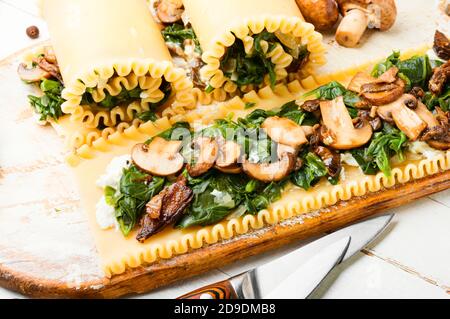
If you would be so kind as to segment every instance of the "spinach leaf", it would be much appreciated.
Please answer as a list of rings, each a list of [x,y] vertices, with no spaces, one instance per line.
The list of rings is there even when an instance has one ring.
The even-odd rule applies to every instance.
[[[149,139],[144,143],[146,144],[150,144],[153,140],[156,137],[160,137],[164,139],[169,141],[180,140],[186,139],[187,137],[191,136],[191,128],[189,123],[185,122],[176,122],[172,127],[156,136]]]
[[[436,96],[432,93],[430,92],[426,92],[424,98],[423,97],[423,102],[430,110],[434,110],[436,107],[440,107],[444,112],[450,111],[450,83],[448,83],[443,91],[442,95],[440,96]]]
[[[390,161],[393,156],[398,156],[400,160],[404,160],[404,151],[407,145],[408,139],[406,135],[396,128],[384,122],[384,127],[382,132],[375,133],[369,146],[365,148],[354,150],[351,152],[365,174],[370,175],[376,174],[381,170],[387,177],[391,177],[391,170]]]
[[[153,177],[140,171],[136,166],[133,165],[129,168],[124,170],[123,175],[120,181],[118,190],[116,191],[110,187],[105,189],[105,194],[108,204],[114,204],[117,221],[124,236],[128,236],[144,212],[146,204],[156,195],[162,191],[166,182],[164,178],[157,177]]]
[[[273,34],[266,31],[254,36],[254,54],[246,55],[243,41],[237,38],[234,44],[228,48],[224,56],[221,61],[221,68],[226,76],[229,78],[240,87],[248,85],[259,85],[263,83],[265,75],[268,73],[272,87],[276,84],[276,79],[275,66],[269,57],[268,59],[262,49],[261,42],[263,40],[269,43],[269,51],[273,49],[278,40]]]
[[[186,228],[194,226],[205,226],[214,224],[222,220],[234,211],[238,209],[242,210],[242,214],[255,214],[262,210],[267,208],[270,204],[279,199],[286,183],[273,183],[267,184],[251,179],[245,175],[231,175],[218,172],[212,172],[200,178],[194,179],[188,178],[189,186],[194,190],[194,199],[186,215],[177,225],[178,228]]]
[[[174,43],[184,48],[184,41],[189,39],[194,41],[195,46],[195,51],[200,54],[202,53],[201,47],[198,39],[195,33],[192,28],[186,27],[180,24],[175,24],[166,27],[162,30],[162,34],[165,40],[165,42],[169,42]]]
[[[299,107],[295,101],[292,101],[282,106],[280,112],[276,116],[287,118],[295,122],[296,124],[301,125],[313,126],[319,123],[318,119],[311,113],[303,111]]]
[[[358,109],[357,105],[363,102],[357,93],[347,90],[343,85],[335,81],[333,81],[316,89],[308,93],[303,96],[304,98],[313,97],[317,99],[324,100],[333,100],[338,97],[343,96],[344,100],[344,104],[346,105],[349,112],[352,118],[356,118],[358,115]]]
[[[397,66],[398,62],[400,62],[400,51],[394,51],[390,56],[386,58],[386,60],[381,62],[376,65],[372,71],[371,75],[376,78],[377,78],[386,72],[390,69],[395,66]]]
[[[302,168],[296,172],[291,175],[291,179],[292,183],[306,190],[308,190],[313,186],[319,182],[321,178],[327,176],[328,172],[326,167],[322,160],[316,155],[310,152],[304,156],[304,164]]]
[[[400,58],[400,52],[396,51],[384,61],[380,63],[375,66],[372,72],[372,76],[376,77],[380,76],[391,68],[395,66],[399,69],[399,77],[404,80],[407,85],[406,92],[417,86],[425,88],[428,81],[432,74],[432,68],[430,60],[427,55],[419,56],[415,56],[409,59],[401,61]]]
[[[57,121],[63,114],[61,106],[65,101],[61,96],[63,88],[62,84],[58,81],[50,80],[46,79],[41,82],[40,87],[43,93],[43,97],[39,97],[31,95],[27,96],[32,107],[40,116],[40,121],[45,121],[51,118]]]

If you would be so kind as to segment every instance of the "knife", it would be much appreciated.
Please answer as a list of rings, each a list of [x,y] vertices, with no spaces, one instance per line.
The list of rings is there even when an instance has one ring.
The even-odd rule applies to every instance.
[[[387,226],[391,221],[394,214],[376,217],[347,227],[317,240],[285,256],[242,274],[221,282],[205,287],[183,296],[177,299],[239,299],[294,298],[298,299],[307,298],[320,284],[334,267],[353,256],[376,238]]]

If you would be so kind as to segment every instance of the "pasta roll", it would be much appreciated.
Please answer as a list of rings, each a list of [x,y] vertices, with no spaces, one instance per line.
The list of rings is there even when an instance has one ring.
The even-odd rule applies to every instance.
[[[312,73],[315,66],[325,64],[324,51],[321,35],[314,31],[313,25],[305,22],[295,0],[183,0],[185,10],[191,24],[199,40],[203,53],[202,60],[206,64],[201,70],[201,79],[213,89],[225,88],[225,92],[232,93],[237,91],[247,92],[251,89],[259,88],[269,85],[274,86],[280,82],[287,81],[289,73],[294,73],[301,79]]]
[[[152,18],[145,0],[130,0],[125,3],[121,0],[43,0],[41,4],[42,14],[47,22],[56,56],[64,83],[62,111],[70,116],[72,121],[88,129],[99,131],[88,136],[78,136],[76,145],[80,147],[85,144],[91,145],[95,140],[94,136],[102,136],[102,130],[109,128],[117,129],[121,124],[126,123],[128,127],[133,124],[140,115],[149,112],[156,113],[157,109],[166,107],[170,102],[179,114],[196,105],[192,93],[192,84],[183,71],[174,67],[168,50],[157,25]]]

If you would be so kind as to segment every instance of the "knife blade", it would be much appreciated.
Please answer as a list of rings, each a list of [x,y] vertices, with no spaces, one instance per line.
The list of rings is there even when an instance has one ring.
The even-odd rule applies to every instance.
[[[392,219],[394,215],[391,214],[377,217],[349,226],[319,239],[287,255],[245,273],[224,281],[201,289],[181,297],[180,299],[253,299],[264,298],[277,288],[286,278],[296,272],[297,269],[304,265],[320,251],[324,248],[346,238],[351,237],[350,244],[345,254],[340,262],[347,260],[371,242],[385,229]],[[297,296],[297,298],[304,298],[308,296]],[[310,280],[315,281],[310,275]],[[325,278],[320,278],[320,281]]]
[[[351,242],[351,237],[347,237],[325,248],[305,264],[300,266],[297,270],[285,279],[271,292],[264,296],[264,299],[290,299],[307,298],[320,284],[335,267],[338,264],[342,261],[348,249]]]

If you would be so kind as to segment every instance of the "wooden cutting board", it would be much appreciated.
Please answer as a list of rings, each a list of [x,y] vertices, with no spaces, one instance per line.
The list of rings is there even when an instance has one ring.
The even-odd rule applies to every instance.
[[[335,206],[306,217],[301,217],[211,246],[165,261],[160,261],[148,267],[142,267],[111,279],[105,278],[100,268],[97,254],[85,216],[81,208],[78,191],[71,171],[64,161],[63,142],[50,127],[41,127],[36,124],[26,98],[27,93],[30,89],[19,80],[16,73],[20,52],[0,63],[0,165],[0,285],[33,297],[70,297],[115,298],[134,293],[143,293],[207,271],[287,244],[331,231],[390,208],[396,207],[422,197],[450,188],[450,172],[434,176],[362,198],[340,203]],[[365,50],[371,58],[384,56],[393,48],[410,48],[431,40],[432,32],[436,26],[427,24],[425,18],[437,21],[436,17],[413,15],[414,19],[419,19],[424,27],[419,37],[400,29],[400,33],[385,36],[373,35]],[[368,56],[351,50],[344,52],[327,36],[331,56],[335,55],[341,69],[367,60]],[[419,0],[401,2],[410,4],[402,9],[419,12]],[[448,18],[444,17],[440,24],[449,27]],[[365,60],[347,59],[343,57],[353,55]],[[400,27],[410,19],[409,13],[400,23]],[[326,66],[322,72],[331,71]]]

